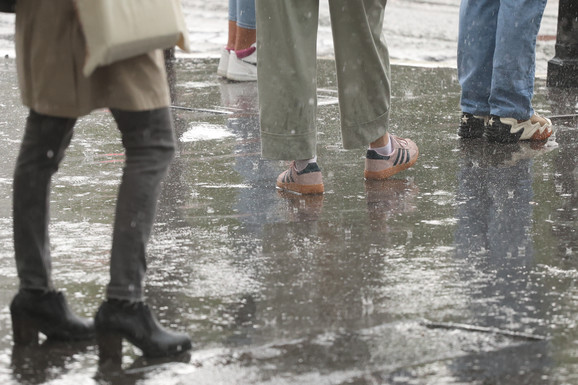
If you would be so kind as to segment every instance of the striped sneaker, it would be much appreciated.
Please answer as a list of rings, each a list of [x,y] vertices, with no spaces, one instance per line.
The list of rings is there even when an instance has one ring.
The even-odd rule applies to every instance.
[[[390,134],[389,137],[392,143],[393,151],[390,155],[384,156],[371,149],[368,149],[365,162],[365,170],[364,175],[366,180],[378,180],[385,179],[414,165],[417,160],[419,152],[416,144],[409,139],[403,139]]]
[[[517,120],[513,118],[503,118],[492,115],[486,128],[485,136],[489,141],[505,143],[512,143],[525,140],[534,141],[546,141],[552,134],[552,121],[537,114],[534,114],[529,120]]]
[[[297,194],[321,194],[324,192],[324,188],[321,171],[317,163],[309,163],[303,170],[298,171],[295,166],[295,161],[292,161],[289,168],[278,176],[276,184],[278,189]]]

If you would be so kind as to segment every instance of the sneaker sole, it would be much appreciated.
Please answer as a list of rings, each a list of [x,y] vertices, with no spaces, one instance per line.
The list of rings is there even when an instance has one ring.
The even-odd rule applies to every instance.
[[[319,194],[324,194],[324,184],[306,185],[302,185],[295,183],[281,183],[277,182],[277,189],[291,193],[296,194],[302,195]]]
[[[239,74],[235,73],[227,72],[225,76],[230,80],[237,81],[257,81],[257,76],[255,75]]]
[[[535,132],[529,140],[532,141],[545,141],[552,135],[552,131],[551,129],[547,129],[543,131],[545,132],[540,133],[539,129]]]
[[[364,176],[366,180],[381,180],[386,179],[396,174],[409,168],[415,164],[419,156],[419,152],[417,152],[412,160],[407,163],[402,164],[395,166],[379,171],[372,171],[364,170]]]

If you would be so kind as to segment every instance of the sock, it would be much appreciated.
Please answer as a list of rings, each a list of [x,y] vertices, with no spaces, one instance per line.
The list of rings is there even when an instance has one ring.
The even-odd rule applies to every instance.
[[[379,155],[386,156],[391,154],[393,150],[391,138],[390,139],[387,145],[382,147],[372,148],[370,146],[370,149],[376,151]]]
[[[314,156],[314,157],[310,159],[300,160],[296,160],[295,162],[295,166],[297,170],[297,171],[301,171],[306,168],[309,163],[316,163],[317,161],[317,156]]]

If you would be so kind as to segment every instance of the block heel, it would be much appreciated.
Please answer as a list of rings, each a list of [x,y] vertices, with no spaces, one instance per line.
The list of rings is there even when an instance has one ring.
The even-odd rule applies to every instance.
[[[97,341],[100,363],[108,361],[119,364],[122,362],[122,335],[118,333],[114,332],[101,332],[97,331]]]
[[[11,317],[12,321],[13,339],[14,343],[18,345],[37,345],[39,338],[39,327],[38,322],[31,318],[26,316],[12,314]]]

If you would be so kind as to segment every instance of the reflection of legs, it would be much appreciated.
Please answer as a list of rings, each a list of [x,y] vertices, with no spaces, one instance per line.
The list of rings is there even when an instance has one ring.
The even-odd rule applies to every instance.
[[[95,318],[101,361],[122,361],[122,337],[126,339],[142,350],[145,356],[165,356],[175,354],[191,348],[191,342],[187,335],[166,330],[159,324],[151,310],[143,301],[143,284],[146,267],[145,253],[153,223],[162,180],[166,174],[175,150],[175,141],[170,111],[167,107],[155,110],[134,112],[111,110],[121,132],[126,154],[126,160],[118,196],[114,228],[110,272],[111,279],[107,289],[108,300],[101,305]]]
[[[175,143],[170,112],[168,109],[134,112],[111,110],[122,134],[122,139],[126,152],[126,162],[118,195],[111,256],[111,280],[106,294],[111,298],[134,300],[141,300],[143,296],[143,281],[146,268],[145,251],[152,227],[162,180],[166,174],[175,150]]]
[[[49,201],[51,177],[57,171],[71,140],[76,119],[46,116],[30,111],[14,174],[13,195],[14,243],[16,263],[21,289],[10,304],[15,344],[37,344],[39,331],[52,339],[70,340],[90,338],[93,334],[92,321],[76,317],[70,310],[62,293],[55,292],[51,277],[51,258],[48,232],[49,216]]]

